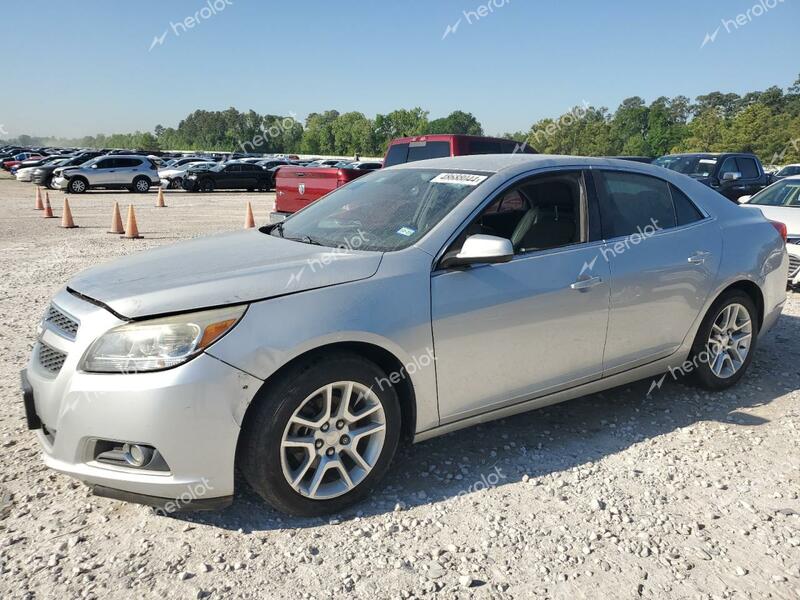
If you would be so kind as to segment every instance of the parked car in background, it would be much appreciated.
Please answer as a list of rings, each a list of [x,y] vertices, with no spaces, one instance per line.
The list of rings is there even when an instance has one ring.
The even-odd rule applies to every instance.
[[[787,176],[753,196],[744,196],[739,199],[741,206],[745,208],[758,210],[768,219],[785,224],[787,231],[787,250],[789,254],[790,267],[789,272],[789,283],[794,287],[800,285],[800,176]]]
[[[24,161],[13,171],[17,181],[24,182],[31,182],[33,179],[33,175],[37,168],[52,165],[57,166],[62,165],[69,161],[69,158],[60,158],[57,155],[43,159],[31,161]]]
[[[193,160],[180,166],[160,169],[158,172],[163,187],[170,189],[181,189],[183,186],[183,180],[187,172],[191,170],[197,172],[206,171],[219,165],[219,163],[211,161],[195,161]]]
[[[211,192],[224,189],[228,190],[237,189],[267,191],[269,187],[269,173],[262,167],[255,164],[238,161],[232,161],[202,171],[190,169],[183,178],[183,188],[190,192]]]
[[[635,162],[639,162],[645,164],[652,164],[655,158],[643,156],[613,156],[607,158],[615,158],[621,160],[625,160]]]
[[[92,152],[84,152],[72,158],[63,159],[62,164],[51,163],[37,167],[32,171],[32,182],[36,184],[48,187],[52,187],[52,181],[54,177],[66,168],[79,166],[103,154],[94,150]]]
[[[375,170],[371,168],[313,167],[309,165],[302,168],[281,167],[274,175],[276,195],[275,211],[270,214],[270,223],[277,223],[334,190],[354,180]],[[465,155],[488,154],[535,154],[536,150],[526,145],[522,145],[513,140],[478,136],[456,135],[442,134],[395,139],[391,141],[382,165],[387,167],[426,159]]]
[[[23,152],[15,155],[7,159],[2,162],[2,168],[10,172],[12,168],[17,166],[21,163],[26,160],[32,159],[40,159],[45,157],[42,155],[29,152]]]
[[[730,388],[745,376],[761,338],[778,320],[785,302],[788,263],[782,231],[756,211],[743,210],[700,183],[670,171],[636,163],[578,157],[498,155],[449,158],[396,166],[357,180],[277,225],[193,240],[134,254],[75,276],[52,300],[21,381],[28,426],[37,432],[45,465],[88,483],[98,495],[164,507],[216,508],[232,502],[237,467],[251,487],[276,509],[306,517],[338,512],[365,498],[387,472],[403,433],[417,441],[660,375],[690,363],[693,382],[714,393]],[[185,494],[199,485],[202,495]]]
[[[800,175],[800,164],[791,164],[786,166],[785,166],[779,170],[774,174],[774,179],[782,179],[788,177]]]
[[[719,192],[730,200],[735,202],[740,196],[754,194],[763,189],[772,182],[771,176],[765,172],[759,158],[749,153],[689,153],[663,156],[653,161],[654,165],[666,168],[689,176]]]
[[[366,170],[375,170],[383,168],[383,163],[379,161],[354,161],[356,162],[349,163],[348,167],[357,169]]]
[[[146,193],[153,186],[160,186],[160,181],[156,167],[145,155],[106,155],[92,160],[78,167],[63,168],[57,177],[53,179],[53,186],[58,189],[63,189],[70,193],[82,193],[94,188],[115,189],[127,189],[132,192]]]

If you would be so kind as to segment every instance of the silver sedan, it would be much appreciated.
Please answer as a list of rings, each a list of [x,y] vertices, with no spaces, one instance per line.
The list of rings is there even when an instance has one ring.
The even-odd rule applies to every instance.
[[[646,378],[689,378],[707,389],[720,390],[735,384],[747,371],[759,338],[777,321],[785,301],[788,265],[783,226],[729,202],[715,191],[680,174],[647,165],[603,159],[510,155],[461,157],[413,163],[374,172],[343,187],[277,225],[185,242],[132,256],[83,272],[68,283],[47,308],[23,381],[27,420],[40,439],[46,465],[89,483],[99,495],[156,505],[165,511],[224,507],[233,497],[235,466],[266,501],[283,511],[306,516],[338,511],[364,497],[386,472],[401,438],[416,441]]]

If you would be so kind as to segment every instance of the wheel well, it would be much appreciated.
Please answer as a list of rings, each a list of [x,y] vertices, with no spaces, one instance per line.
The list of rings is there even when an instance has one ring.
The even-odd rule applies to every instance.
[[[414,435],[416,422],[416,399],[412,383],[401,361],[390,352],[376,345],[360,342],[341,342],[323,346],[302,354],[283,366],[274,373],[262,384],[261,389],[265,389],[268,385],[284,372],[294,366],[299,362],[310,358],[319,359],[326,355],[341,351],[346,351],[357,354],[374,363],[383,370],[387,376],[393,373],[400,373],[404,374],[394,386],[400,403],[402,423],[402,435],[410,437]],[[246,422],[250,411],[257,401],[258,393],[244,414],[242,425]]]
[[[764,313],[764,300],[762,291],[756,284],[748,280],[741,280],[727,287],[720,295],[732,290],[738,290],[743,292],[749,296],[753,301],[755,303],[758,314],[758,324],[760,329],[763,323]]]

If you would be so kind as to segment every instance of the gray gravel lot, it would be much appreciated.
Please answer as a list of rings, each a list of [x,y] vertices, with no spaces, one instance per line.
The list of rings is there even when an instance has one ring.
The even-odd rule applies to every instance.
[[[0,178],[0,352],[0,598],[467,598],[800,598],[800,361],[800,300],[791,296],[782,319],[760,347],[747,377],[733,391],[712,395],[670,379],[649,398],[647,381],[401,449],[384,484],[369,501],[331,520],[292,519],[270,510],[240,480],[234,505],[223,512],[165,518],[144,507],[93,497],[83,485],[43,468],[34,436],[24,428],[18,380],[49,297],[77,271],[114,257],[200,235],[240,228],[247,200],[253,201],[257,222],[265,223],[274,194],[166,192],[168,209],[154,208],[156,195],[94,192],[70,198],[78,229],[65,230],[33,209],[34,186]],[[113,201],[135,204],[143,240],[131,241],[107,234]],[[63,193],[49,193],[55,211],[60,217]]]

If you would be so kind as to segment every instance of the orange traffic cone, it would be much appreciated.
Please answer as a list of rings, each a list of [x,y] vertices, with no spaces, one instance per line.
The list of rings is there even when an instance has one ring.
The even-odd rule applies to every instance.
[[[116,234],[124,234],[125,232],[122,222],[118,203],[115,201],[113,211],[111,228],[107,233]]]
[[[255,228],[255,223],[251,203],[247,202],[246,212],[246,216],[244,224],[244,229]]]
[[[61,227],[64,228],[76,228],[78,227],[74,222],[71,212],[68,200],[65,196],[62,218]]]
[[[52,210],[49,198],[49,193],[46,192],[45,194],[44,211],[43,218],[55,218]]]
[[[158,191],[157,202],[156,207],[166,207],[163,188],[159,186]]]
[[[140,239],[143,237],[139,233],[135,217],[134,206],[131,204],[128,209],[126,229],[125,227],[125,233],[122,237],[126,239]]]
[[[35,210],[44,210],[44,206],[43,204],[41,192],[41,189],[38,185],[36,188],[35,206]]]

